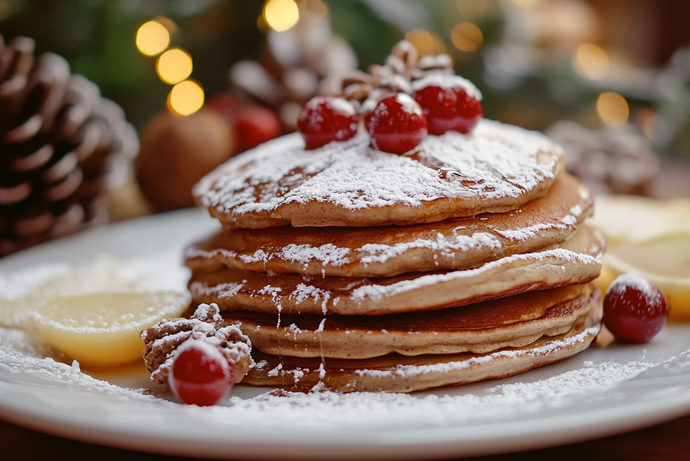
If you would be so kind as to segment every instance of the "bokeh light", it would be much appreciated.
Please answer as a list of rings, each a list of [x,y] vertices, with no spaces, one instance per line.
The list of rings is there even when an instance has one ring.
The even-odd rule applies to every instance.
[[[155,20],[144,23],[137,31],[135,41],[136,45],[140,52],[148,56],[154,56],[164,51],[168,46],[170,42],[170,32],[164,25]]]
[[[204,91],[200,84],[192,80],[186,80],[175,85],[171,90],[168,96],[168,108],[174,113],[184,116],[190,115],[198,111],[204,105]]]
[[[658,116],[654,111],[648,108],[644,108],[637,113],[636,120],[642,134],[649,139],[654,139],[654,131],[656,124]]]
[[[486,14],[490,9],[489,0],[456,0],[456,6],[458,11],[463,19],[468,20],[475,20]]]
[[[531,8],[539,4],[543,0],[512,0],[512,3],[522,8]]]
[[[186,79],[191,75],[193,67],[192,58],[185,50],[178,48],[174,48],[164,52],[158,59],[156,63],[156,70],[161,80],[169,84],[176,84]]]
[[[573,66],[578,73],[584,77],[594,80],[599,80],[605,77],[609,71],[609,57],[605,50],[598,46],[593,44],[583,44],[579,45],[573,57]]]
[[[624,97],[619,94],[612,92],[605,92],[599,95],[597,103],[597,110],[601,119],[606,125],[613,126],[621,126],[628,122],[630,111],[629,106]]]
[[[265,21],[270,28],[276,31],[284,31],[293,27],[299,21],[299,10],[298,6],[294,0],[267,0],[264,6],[263,15]]]
[[[405,34],[405,39],[414,45],[420,56],[430,55],[435,56],[446,51],[444,42],[439,36],[435,34],[422,29],[415,29]]]
[[[480,29],[474,24],[470,22],[464,22],[455,26],[452,31],[451,38],[454,46],[461,51],[468,52],[474,52],[483,44],[484,38]]]

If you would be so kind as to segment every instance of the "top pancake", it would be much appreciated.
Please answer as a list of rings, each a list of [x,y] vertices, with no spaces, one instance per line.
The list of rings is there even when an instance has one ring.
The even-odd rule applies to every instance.
[[[468,136],[452,131],[440,136],[427,136],[414,152],[404,155],[389,154],[369,147],[369,136],[364,132],[345,142],[334,142],[315,150],[306,150],[299,134],[287,135],[233,158],[202,179],[192,190],[197,203],[229,228],[263,228],[290,224],[295,227],[412,225],[490,212],[496,213],[514,210],[523,204],[546,193],[565,162],[565,152],[541,134],[483,119]]]

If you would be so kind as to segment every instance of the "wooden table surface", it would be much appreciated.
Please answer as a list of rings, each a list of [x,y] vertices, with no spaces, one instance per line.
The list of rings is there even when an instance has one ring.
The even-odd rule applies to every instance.
[[[602,460],[651,461],[659,460],[670,461],[685,461],[690,459],[690,415],[669,422],[633,432],[575,444],[524,452],[469,459],[479,459],[489,461],[585,460],[590,461]],[[51,459],[89,460],[168,461],[190,459],[171,456],[157,455],[95,445],[71,440],[38,432],[0,420],[0,460],[7,461],[46,460]],[[660,198],[679,196],[690,197],[690,165],[684,162],[672,161],[664,161],[658,180],[651,186],[651,193]]]

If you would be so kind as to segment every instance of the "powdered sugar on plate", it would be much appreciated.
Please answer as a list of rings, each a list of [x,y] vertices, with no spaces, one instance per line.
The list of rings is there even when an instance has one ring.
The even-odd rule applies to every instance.
[[[114,397],[106,406],[109,412],[117,412],[119,418],[140,418],[141,412],[153,413],[175,411],[175,425],[187,418],[221,426],[253,428],[264,433],[272,428],[314,430],[353,429],[439,428],[460,425],[484,424],[535,417],[550,412],[577,411],[582,403],[604,398],[608,403],[620,401],[606,396],[639,375],[659,369],[671,374],[690,370],[686,364],[689,351],[676,347],[677,358],[667,355],[645,357],[645,352],[631,346],[627,359],[612,359],[619,351],[612,353],[599,349],[587,351],[568,361],[505,380],[482,383],[459,388],[446,388],[409,395],[403,394],[368,393],[340,394],[316,389],[310,393],[277,393],[267,389],[256,389],[238,385],[231,396],[216,406],[204,408],[176,404],[169,393],[150,383],[137,386],[123,386],[85,374],[77,364],[67,360],[64,364],[44,342],[32,332],[0,327],[0,388],[12,390],[13,395],[42,395],[46,406],[64,408],[65,403],[53,401],[52,389],[67,389],[71,402],[79,402],[81,398]],[[162,268],[155,260],[129,262],[120,260],[116,264],[125,272],[146,268],[153,273]],[[64,276],[66,272],[84,269],[60,265],[42,268],[43,273]],[[95,272],[108,272],[110,262],[84,266],[93,270],[93,280],[102,280]],[[0,276],[0,283],[15,282],[22,279],[16,274]],[[14,287],[27,293],[34,282],[27,279]],[[168,267],[168,276],[183,270],[180,266]],[[5,393],[0,392],[0,410],[9,403],[2,400]],[[89,419],[99,418],[95,413],[87,415]]]
[[[307,394],[281,393],[240,385],[220,405],[204,408],[177,404],[165,389],[151,385],[146,374],[130,376],[124,369],[121,377],[88,375],[79,365],[56,354],[31,332],[0,326],[0,417],[32,427],[81,439],[88,433],[91,441],[127,448],[196,457],[273,458],[289,453],[296,458],[310,450],[312,459],[326,459],[346,452],[361,459],[386,456],[391,459],[468,456],[529,448],[598,437],[676,417],[690,410],[690,325],[670,324],[646,346],[613,344],[605,348],[591,347],[571,359],[506,379],[407,395],[378,393],[342,394],[315,391]],[[92,247],[113,250],[118,257],[132,257],[131,238],[123,248],[122,231],[136,233],[140,247],[145,246],[144,254],[160,251],[160,255],[139,263],[144,270],[183,272],[179,260],[183,245],[195,238],[204,224],[198,211],[188,210],[178,213],[100,230]],[[10,262],[29,261],[21,255],[0,261],[0,287],[12,286],[14,299],[30,293],[54,273],[58,275],[75,270],[72,264],[28,265],[23,278],[7,270]],[[87,233],[45,247],[52,261],[72,261],[94,234]],[[41,267],[44,274],[40,283],[31,280],[30,272]],[[137,262],[119,260],[125,272]]]
[[[557,408],[570,405],[580,397],[602,393],[656,365],[650,361],[633,361],[626,363],[607,362],[596,364],[586,361],[581,368],[562,372],[541,380],[503,384],[488,382],[482,392],[459,393],[452,389],[443,389],[439,392],[411,394],[361,393],[341,394],[327,391],[307,393],[274,393],[267,389],[258,396],[247,398],[233,395],[219,405],[210,408],[186,407],[192,413],[200,412],[251,425],[269,426],[298,425],[302,427],[334,426],[381,427],[437,426],[507,420],[550,408]],[[19,331],[0,329],[0,383],[3,379],[2,372],[26,374],[57,384],[66,384],[77,392],[82,391],[118,396],[134,403],[152,403],[163,406],[171,405],[172,396],[153,397],[148,389],[122,387],[92,377],[80,371],[79,366],[59,362],[42,356],[47,350],[38,339]]]

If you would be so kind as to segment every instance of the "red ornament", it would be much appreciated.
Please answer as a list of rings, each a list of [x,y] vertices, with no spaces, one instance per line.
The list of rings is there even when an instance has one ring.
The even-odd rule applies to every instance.
[[[352,104],[343,98],[331,96],[315,96],[306,103],[299,116],[297,124],[298,129],[305,141],[306,149],[316,149],[334,141],[344,141],[353,137],[357,132],[359,121],[359,115]]]
[[[204,341],[190,339],[181,345],[174,360],[168,382],[173,393],[185,403],[206,406],[214,405],[230,391],[234,384],[234,368],[218,348]]]
[[[470,82],[461,77],[444,75],[432,75],[419,80],[413,84],[414,91],[414,99],[418,102],[427,118],[429,134],[440,135],[448,131],[455,131],[465,134],[469,133],[483,116],[480,100],[481,94]]]
[[[227,120],[231,122],[234,120],[235,116],[239,109],[239,104],[235,98],[226,93],[217,93],[207,100],[204,105],[207,108],[215,111],[223,115]]]
[[[665,298],[658,288],[642,277],[632,274],[626,274],[616,278],[607,290],[604,300],[604,315],[603,320],[606,326],[616,338],[624,341],[636,343],[646,343],[656,335],[666,323],[669,315],[668,306]]]
[[[270,109],[260,106],[248,106],[241,109],[237,114],[235,121],[235,126],[236,138],[238,143],[239,151],[245,151],[277,137],[281,134],[281,124],[277,115]]]
[[[398,93],[384,98],[380,100],[371,114],[368,118],[368,128],[370,133],[372,145],[379,150],[391,153],[400,154],[406,153],[419,145],[427,134],[427,121],[421,107],[408,95],[404,93]]]

